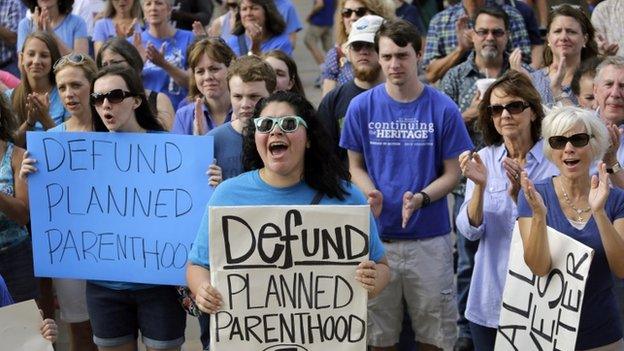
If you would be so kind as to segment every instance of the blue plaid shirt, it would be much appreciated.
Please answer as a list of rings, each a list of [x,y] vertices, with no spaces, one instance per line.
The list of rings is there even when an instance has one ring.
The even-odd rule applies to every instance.
[[[25,9],[19,0],[0,0],[0,26],[4,27],[9,30],[17,34],[19,21],[25,16]],[[10,45],[0,40],[0,64],[6,63],[14,58],[16,53],[16,49],[15,45]]]
[[[458,43],[456,35],[456,24],[460,17],[466,13],[461,1],[459,4],[451,6],[435,15],[430,22],[426,40],[426,45],[423,60],[423,67],[427,67],[432,60],[444,57],[448,55],[457,47]],[[510,53],[516,46],[521,48],[524,60],[528,62],[531,57],[531,48],[523,18],[519,12],[514,7],[507,5],[502,5],[502,9],[509,15],[510,34],[510,38],[507,49]],[[486,1],[486,6],[497,6],[493,0]],[[474,23],[470,22],[471,28]]]

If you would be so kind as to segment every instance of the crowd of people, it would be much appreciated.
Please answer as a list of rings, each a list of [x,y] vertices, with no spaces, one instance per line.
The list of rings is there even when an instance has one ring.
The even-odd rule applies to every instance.
[[[371,205],[370,259],[359,264],[355,279],[369,292],[367,342],[371,350],[494,350],[514,224],[518,221],[526,264],[536,276],[548,275],[552,265],[547,236],[547,225],[595,250],[583,299],[576,350],[624,351],[624,145],[624,0],[456,0],[311,0],[311,11],[305,15],[289,0],[82,0],[2,0],[0,22],[0,283],[0,306],[35,298],[43,312],[42,337],[56,341],[55,304],[68,327],[70,350],[135,351],[139,334],[147,350],[181,350],[188,320],[176,287],[122,282],[35,278],[34,273],[27,180],[39,166],[26,150],[27,131],[167,133],[214,137],[214,160],[207,171],[207,186],[215,188],[207,206],[290,205]],[[186,279],[197,310],[203,348],[209,348],[209,316],[221,308],[223,301],[218,288],[211,285],[208,237],[210,218],[204,213],[186,268]],[[301,80],[294,51],[310,54],[318,77],[314,83]],[[317,108],[305,98],[319,93],[322,97]],[[302,29],[305,48],[295,45]]]

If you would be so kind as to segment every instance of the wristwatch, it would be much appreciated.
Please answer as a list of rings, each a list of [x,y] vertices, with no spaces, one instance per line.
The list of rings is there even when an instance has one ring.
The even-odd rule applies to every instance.
[[[609,168],[606,169],[607,173],[611,174],[615,174],[621,171],[622,169],[622,168],[619,163],[620,162],[617,162]]]
[[[423,208],[429,205],[431,201],[431,200],[428,194],[423,191],[420,191],[418,194],[422,195],[423,199],[422,201],[421,208]]]

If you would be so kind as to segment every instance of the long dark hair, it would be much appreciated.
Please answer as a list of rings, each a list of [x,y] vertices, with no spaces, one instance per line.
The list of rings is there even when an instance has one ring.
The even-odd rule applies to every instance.
[[[123,57],[129,65],[133,68],[138,71],[143,71],[143,60],[140,55],[139,51],[125,38],[119,37],[115,37],[106,41],[101,47],[96,56],[96,63],[98,68],[102,67],[103,54],[105,50],[109,50]]]
[[[284,33],[286,26],[285,20],[278,10],[273,0],[248,0],[255,4],[263,7],[265,14],[265,23],[264,25],[267,31],[272,37]],[[239,9],[236,13],[234,25],[232,32],[233,35],[241,35],[245,33],[245,29],[242,24],[240,11],[241,1],[239,1]]]
[[[566,17],[570,17],[576,20],[579,24],[583,34],[587,36],[587,41],[581,52],[581,61],[597,56],[598,52],[597,44],[594,39],[595,31],[590,19],[584,12],[568,4],[562,4],[551,11],[548,16],[547,28],[549,33],[551,28],[552,23],[556,17],[562,16]],[[544,65],[549,66],[553,61],[553,53],[549,45],[546,45],[543,53]]]
[[[105,76],[119,76],[124,80],[128,88],[128,91],[140,99],[140,104],[134,111],[137,122],[142,128],[148,131],[163,131],[165,130],[158,120],[157,116],[150,104],[148,103],[142,81],[140,76],[134,69],[118,65],[111,65],[100,69],[91,87],[92,93],[94,85],[97,80]],[[108,131],[108,129],[104,124],[100,118],[93,118],[93,129],[96,131]]]
[[[289,104],[298,116],[302,117],[307,125],[306,132],[309,145],[304,154],[304,165],[303,180],[312,188],[331,198],[336,198],[343,200],[348,193],[342,182],[350,180],[350,174],[333,150],[329,142],[330,137],[317,117],[315,109],[310,102],[300,95],[292,92],[278,91],[266,98],[261,99],[256,105],[253,118],[248,121],[244,129],[243,158],[243,163],[245,170],[253,170],[263,168],[264,164],[256,148],[254,132],[255,128],[253,119],[257,118],[267,105],[273,102],[281,102]]]
[[[300,94],[301,96],[305,98],[305,92],[298,72],[297,65],[293,58],[288,55],[280,50],[272,50],[262,55],[263,59],[265,59],[268,57],[272,57],[285,63],[289,71],[289,77],[293,82],[293,86],[289,91]]]

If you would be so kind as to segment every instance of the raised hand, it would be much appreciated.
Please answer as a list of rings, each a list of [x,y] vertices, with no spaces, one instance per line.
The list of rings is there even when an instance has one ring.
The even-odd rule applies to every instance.
[[[528,177],[527,173],[524,170],[521,174],[521,186],[524,192],[526,199],[533,211],[534,215],[536,214],[545,216],[547,210],[540,194],[536,190],[532,181]]]
[[[145,48],[142,43],[142,39],[141,34],[140,32],[134,32],[133,37],[133,44],[138,51],[140,55],[144,62],[147,60],[147,53]]]
[[[563,81],[565,77],[567,70],[567,66],[566,59],[565,55],[561,55],[554,77],[551,78],[551,90],[554,96],[556,97],[561,94]]]
[[[209,185],[213,187],[215,187],[223,181],[222,171],[221,167],[216,164],[216,158],[211,165],[209,167],[206,173],[209,177]]]
[[[520,48],[515,48],[512,52],[509,57],[509,60],[510,68],[515,70],[526,75],[528,77],[530,77],[530,73],[522,66],[522,52]]]
[[[467,51],[471,50],[473,46],[472,35],[472,30],[469,25],[470,21],[468,15],[462,15],[456,23],[456,32],[457,40],[459,48],[463,51]]]
[[[165,57],[165,49],[167,44],[165,41],[158,50],[152,43],[148,43],[146,51],[146,55],[147,59],[151,61],[155,65],[161,67],[165,66],[166,62]]]
[[[607,56],[616,55],[619,49],[619,46],[617,42],[611,43],[609,43],[607,39],[601,34],[600,33],[596,33],[595,39],[600,53],[603,55]]]
[[[383,204],[383,196],[382,194],[379,190],[375,189],[370,191],[369,191],[367,195],[368,199],[368,204],[370,205],[371,209],[372,212],[375,217],[379,217],[381,213]]]
[[[201,98],[196,98],[194,105],[194,112],[193,131],[193,135],[202,135],[206,134],[205,120],[203,110],[203,105],[202,107],[203,102]]]
[[[485,187],[487,183],[487,169],[480,157],[478,153],[470,151],[466,151],[459,156],[460,168],[464,176],[472,181],[476,184],[482,187]]]
[[[406,191],[403,196],[402,217],[402,228],[406,228],[409,221],[414,211],[420,208],[422,204],[422,201],[419,201],[417,197],[410,191]]]
[[[612,166],[617,160],[617,152],[620,146],[620,137],[622,132],[617,125],[611,123],[607,123],[607,128],[609,132],[610,141],[610,145],[604,155],[603,160],[608,166]]]
[[[205,29],[201,22],[197,21],[194,21],[192,25],[192,31],[195,36],[201,36],[208,35],[208,34]]]
[[[606,164],[602,161],[598,166],[599,176],[593,175],[591,181],[591,186],[588,201],[593,213],[604,209],[610,190],[608,174],[606,170]]]

